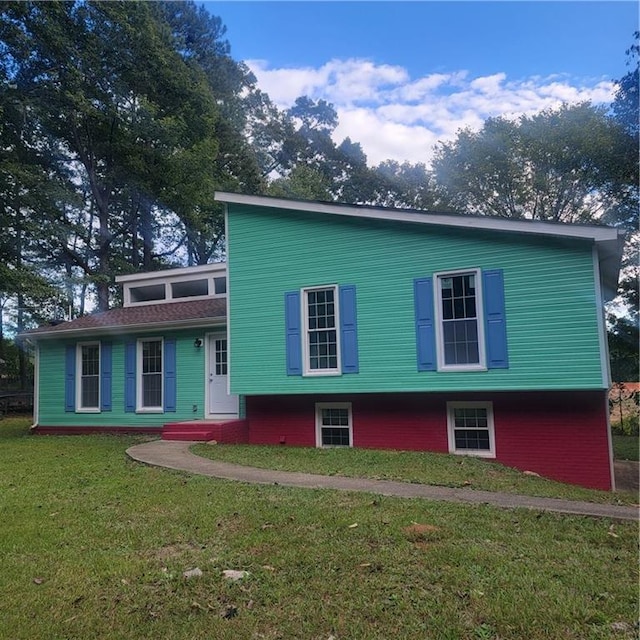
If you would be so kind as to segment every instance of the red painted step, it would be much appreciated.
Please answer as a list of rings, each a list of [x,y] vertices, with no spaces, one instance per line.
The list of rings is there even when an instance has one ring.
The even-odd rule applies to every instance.
[[[248,421],[243,419],[236,419],[227,421],[213,422],[197,421],[168,423],[163,426],[162,435],[162,440],[195,441],[209,441],[214,440],[221,443],[233,444],[248,443]]]

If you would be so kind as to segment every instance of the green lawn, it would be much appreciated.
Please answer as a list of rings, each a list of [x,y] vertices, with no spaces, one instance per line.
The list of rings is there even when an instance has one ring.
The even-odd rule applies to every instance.
[[[33,437],[26,435],[29,420],[0,420],[0,638],[12,639],[236,639],[373,640],[429,638],[440,639],[628,639],[637,637],[637,526],[632,523],[453,504],[330,491],[244,485],[144,466],[126,459],[125,449],[140,439],[111,436]],[[221,574],[226,568],[250,572],[241,582],[230,583]],[[198,567],[202,576],[186,579],[182,572]]]
[[[575,486],[525,474],[515,469],[474,457],[464,457],[440,453],[336,448],[322,449],[297,447],[199,444],[192,447],[193,452],[201,456],[251,466],[282,470],[403,481],[453,487],[466,487],[476,489],[597,502],[634,504],[638,503],[638,495],[630,492],[610,492],[590,490]]]
[[[639,461],[639,447],[640,441],[638,436],[632,436],[612,435],[613,443],[614,457],[619,460]]]

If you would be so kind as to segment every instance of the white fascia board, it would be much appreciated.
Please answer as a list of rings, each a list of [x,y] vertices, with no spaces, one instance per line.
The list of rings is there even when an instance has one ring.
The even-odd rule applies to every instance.
[[[32,342],[36,342],[42,339],[68,338],[88,336],[119,335],[125,335],[136,333],[154,332],[160,330],[166,330],[196,328],[206,329],[217,326],[226,326],[227,318],[203,318],[169,322],[149,322],[127,325],[123,325],[100,327],[90,327],[79,329],[60,330],[47,332],[39,332],[35,334],[21,334],[22,338]]]
[[[371,207],[364,205],[355,206],[320,202],[302,201],[260,196],[254,196],[225,192],[215,192],[214,200],[230,204],[240,204],[260,207],[284,209],[312,213],[319,213],[369,219],[451,227],[470,228],[480,230],[495,231],[583,239],[589,239],[595,242],[617,240],[619,232],[614,228],[589,225],[574,225],[527,220],[502,219],[471,215],[434,213],[395,209]]]
[[[177,277],[186,276],[203,273],[226,271],[226,262],[219,262],[196,266],[179,268],[148,272],[115,276],[116,283],[154,280],[169,280]]]

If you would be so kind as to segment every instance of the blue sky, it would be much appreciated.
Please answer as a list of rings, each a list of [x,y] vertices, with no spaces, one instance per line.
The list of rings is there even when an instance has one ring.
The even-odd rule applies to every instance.
[[[474,2],[396,2],[232,1],[203,3],[225,23],[233,58],[245,61],[255,74],[259,84],[282,109],[290,106],[299,94],[327,100],[335,105],[340,121],[335,137],[337,142],[348,136],[361,143],[371,165],[388,158],[428,163],[435,143],[452,139],[461,127],[479,128],[487,117],[502,115],[512,117],[584,99],[603,104],[611,100],[614,80],[625,74],[626,51],[638,26],[638,5],[634,2],[516,2]]]

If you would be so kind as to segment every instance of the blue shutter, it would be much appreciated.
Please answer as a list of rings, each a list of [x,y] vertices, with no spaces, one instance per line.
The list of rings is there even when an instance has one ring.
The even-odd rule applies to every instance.
[[[129,342],[125,344],[125,387],[124,391],[125,407],[125,412],[135,412],[136,408],[136,342]]]
[[[75,401],[76,383],[75,379],[76,357],[76,345],[67,345],[65,352],[65,412],[75,412]]]
[[[301,315],[300,304],[300,291],[285,292],[285,317],[286,339],[286,369],[287,375],[302,375]]]
[[[177,396],[176,365],[176,339],[164,339],[164,412],[176,412]]]
[[[100,382],[101,411],[111,411],[112,407],[112,344],[109,342],[103,342],[100,346],[100,363],[101,367]]]
[[[344,285],[339,287],[339,299],[340,305],[339,309],[341,338],[341,369],[343,374],[359,373],[358,348],[357,327],[356,290],[355,285]]]
[[[485,337],[488,369],[509,368],[507,342],[504,285],[503,270],[498,269],[483,271],[483,289],[485,324]]]
[[[433,282],[432,278],[420,278],[414,280],[414,300],[416,333],[417,367],[418,371],[432,371],[437,369],[434,317]]]

